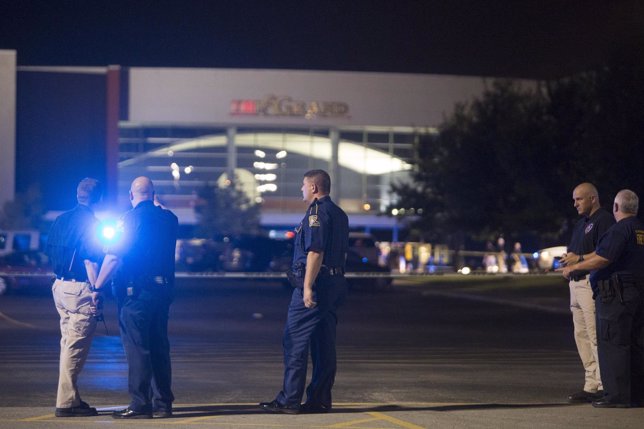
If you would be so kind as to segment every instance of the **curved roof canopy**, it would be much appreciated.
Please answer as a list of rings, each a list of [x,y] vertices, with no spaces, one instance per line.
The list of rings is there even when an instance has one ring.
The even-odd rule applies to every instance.
[[[332,149],[331,142],[328,137],[313,136],[308,134],[288,133],[238,133],[235,137],[235,145],[241,147],[264,148],[287,151],[328,161],[331,157]],[[395,172],[410,170],[411,165],[399,158],[346,140],[340,140],[338,158],[339,165],[362,174],[379,175]],[[227,143],[226,135],[211,135],[190,139],[182,140],[165,147],[153,150],[120,162],[119,167],[133,166],[145,160],[155,158],[166,158],[178,152],[198,151],[200,149],[216,147],[225,147]]]

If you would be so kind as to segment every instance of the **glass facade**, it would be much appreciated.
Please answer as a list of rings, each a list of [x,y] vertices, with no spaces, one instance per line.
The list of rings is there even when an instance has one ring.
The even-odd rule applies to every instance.
[[[122,122],[119,127],[119,196],[125,196],[133,178],[143,174],[150,176],[163,202],[172,208],[190,208],[198,189],[207,184],[222,183],[234,171],[237,183],[244,189],[251,200],[262,204],[262,213],[284,214],[295,213],[302,214],[301,184],[303,174],[310,169],[326,169],[332,176],[332,195],[350,215],[376,215],[384,211],[391,200],[390,183],[407,178],[414,163],[415,146],[423,135],[436,133],[434,129],[417,129],[409,127],[355,127],[334,129],[324,128],[272,128],[233,126],[193,126],[151,125]]]

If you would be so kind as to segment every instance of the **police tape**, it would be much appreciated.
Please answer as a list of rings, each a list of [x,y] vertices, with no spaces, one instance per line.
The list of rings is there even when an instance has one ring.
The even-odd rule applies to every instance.
[[[259,279],[287,279],[286,273],[276,272],[176,272],[175,278],[229,278],[234,279],[243,278],[250,279],[254,278]],[[421,277],[441,275],[446,273],[424,273],[412,272],[408,273],[390,272],[348,272],[343,275],[347,278],[404,278]],[[0,271],[0,277],[4,277],[49,278],[53,280],[56,276],[52,273],[7,272]]]

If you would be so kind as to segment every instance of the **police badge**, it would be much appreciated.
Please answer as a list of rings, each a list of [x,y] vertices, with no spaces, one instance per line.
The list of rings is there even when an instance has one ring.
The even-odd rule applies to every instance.
[[[316,215],[310,215],[308,219],[309,219],[309,227],[319,227],[320,225],[319,221],[318,220],[318,216]]]

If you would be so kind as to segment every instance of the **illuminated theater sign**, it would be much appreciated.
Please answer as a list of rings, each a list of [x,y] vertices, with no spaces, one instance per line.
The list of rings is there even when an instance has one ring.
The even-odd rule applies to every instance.
[[[286,96],[281,96],[269,95],[265,99],[259,100],[244,100],[242,99],[232,100],[230,106],[230,114],[234,116],[277,116],[300,117],[308,119],[312,119],[316,117],[333,118],[338,118],[347,117],[349,113],[349,108],[348,104],[344,102],[324,101],[308,101],[294,100],[290,97]]]

